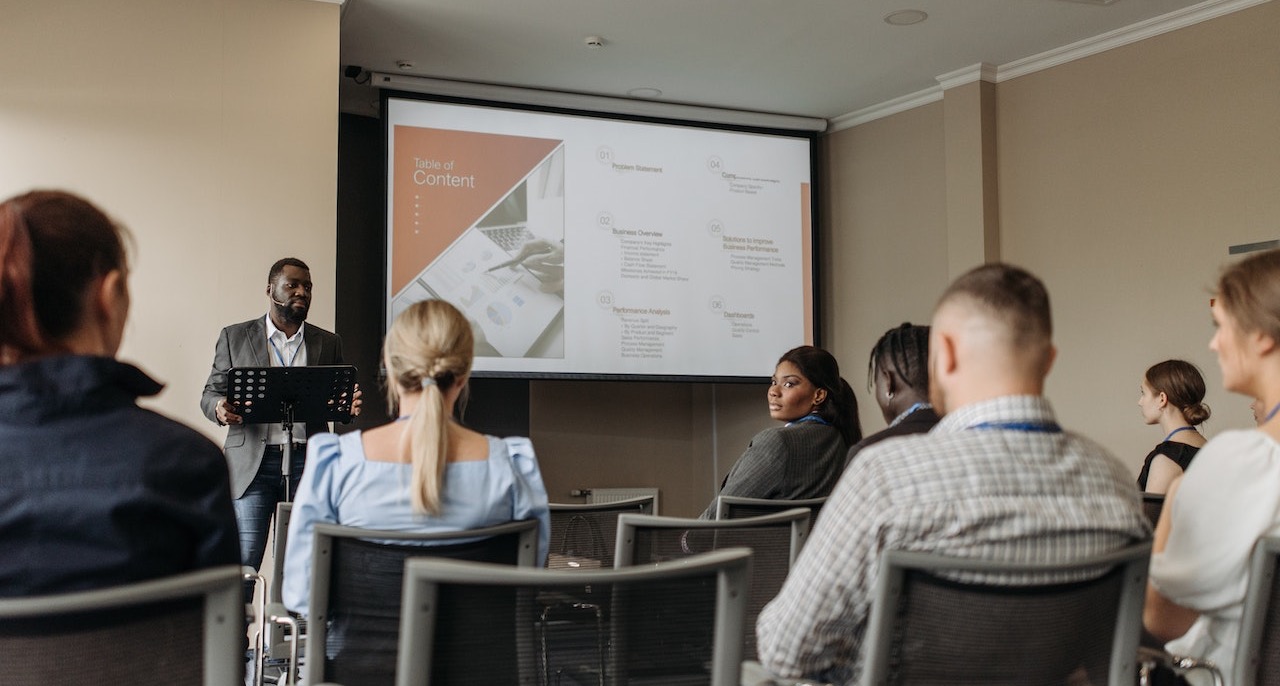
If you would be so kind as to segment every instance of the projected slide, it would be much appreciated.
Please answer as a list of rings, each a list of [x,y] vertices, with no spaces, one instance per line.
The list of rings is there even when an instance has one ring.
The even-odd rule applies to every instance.
[[[782,351],[812,340],[810,141],[806,138],[633,122],[393,98],[388,101],[388,316],[423,298],[447,299],[467,314],[477,338],[476,371],[513,374],[765,377]]]

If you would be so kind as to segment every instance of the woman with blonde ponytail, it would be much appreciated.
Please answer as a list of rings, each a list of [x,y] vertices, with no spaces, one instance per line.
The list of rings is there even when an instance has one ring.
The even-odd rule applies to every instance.
[[[457,531],[536,517],[540,522],[539,562],[544,564],[549,534],[549,515],[546,492],[531,444],[525,437],[501,439],[472,431],[452,420],[454,407],[470,376],[474,344],[470,323],[455,307],[443,301],[425,300],[411,306],[396,317],[383,345],[390,405],[397,410],[397,420],[372,430],[308,437],[307,463],[292,511],[286,555],[283,597],[288,608],[305,615],[308,603],[314,525],[320,522],[391,531]]]

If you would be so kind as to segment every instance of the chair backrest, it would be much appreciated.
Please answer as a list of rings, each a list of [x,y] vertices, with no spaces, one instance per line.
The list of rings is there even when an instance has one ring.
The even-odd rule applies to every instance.
[[[728,520],[702,520],[640,515],[623,515],[618,519],[616,567],[647,564],[683,558],[708,551],[736,547],[747,547],[753,551],[751,582],[748,591],[743,636],[744,655],[754,658],[756,654],[755,623],[759,613],[779,592],[808,534],[810,511],[804,508],[794,508],[783,512],[751,518]],[[653,629],[663,631],[662,626]]]
[[[316,524],[308,628],[307,683],[334,682],[372,686],[393,684],[404,565],[406,558],[424,556],[489,562],[506,565],[533,566],[536,561],[538,520],[530,519],[489,527],[453,532],[424,533],[374,530],[325,524]]]
[[[407,562],[396,686],[479,684],[699,684],[709,686],[737,686],[740,677],[742,624],[750,567],[750,551],[735,548],[653,566],[576,571],[508,568],[492,565],[420,558]]]
[[[1143,493],[1143,512],[1149,522],[1153,527],[1157,524],[1164,504],[1165,498],[1164,494]]]
[[[173,683],[231,686],[243,683],[245,625],[241,570],[237,565],[197,571],[167,578],[102,589],[49,596],[0,599],[0,682],[8,686],[29,686],[148,683],[162,678]]]
[[[808,508],[811,512],[811,528],[823,505],[827,502],[827,497],[791,500],[778,500],[726,495],[719,495],[716,500],[716,519],[738,519],[775,513],[798,507]]]
[[[548,567],[554,569],[610,568],[614,567],[615,543],[614,538],[618,516],[622,514],[654,514],[654,496],[645,496],[612,502],[583,504],[550,503],[550,534]]]
[[[1277,563],[1280,558],[1280,537],[1262,537],[1256,544],[1252,556],[1249,581],[1245,597],[1232,683],[1241,686],[1251,686],[1265,684],[1280,684],[1280,577],[1277,573]]]
[[[272,603],[282,603],[282,588],[284,561],[287,544],[287,536],[291,514],[292,502],[279,502],[276,507],[273,531],[273,556],[272,577],[267,592],[267,602]]]
[[[862,684],[964,683],[1002,685],[1087,683],[1134,685],[1150,544],[1146,542],[1069,564],[1051,565],[1008,564],[925,553],[886,551],[881,558],[878,584],[867,632]]]

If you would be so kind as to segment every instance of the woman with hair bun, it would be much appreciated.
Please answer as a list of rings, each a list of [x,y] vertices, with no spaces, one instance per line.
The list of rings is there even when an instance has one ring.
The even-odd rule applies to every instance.
[[[289,609],[304,614],[308,611],[314,526],[323,522],[380,530],[425,532],[466,530],[530,518],[539,519],[538,564],[545,564],[550,525],[547,495],[531,443],[524,437],[502,439],[477,433],[452,420],[455,405],[469,380],[475,342],[469,322],[456,308],[444,301],[428,300],[413,304],[396,317],[383,345],[390,407],[398,408],[397,420],[374,429],[343,434],[324,433],[307,439],[307,462],[292,510],[285,560],[283,599]]]
[[[1175,359],[1158,363],[1147,370],[1140,384],[1139,408],[1146,424],[1160,426],[1166,436],[1146,457],[1137,482],[1139,489],[1151,494],[1164,494],[1170,483],[1183,473],[1201,447],[1205,445],[1206,439],[1196,428],[1210,417],[1210,409],[1202,402],[1206,392],[1205,382],[1199,370],[1190,363]]]
[[[802,499],[827,496],[841,476],[849,447],[861,440],[862,434],[856,399],[849,384],[841,377],[837,361],[828,351],[812,346],[801,346],[784,353],[777,363],[766,394],[770,416],[785,425],[764,430],[752,439],[746,451],[730,469],[718,494],[767,499]],[[701,516],[704,520],[714,518],[716,506],[714,499]]]

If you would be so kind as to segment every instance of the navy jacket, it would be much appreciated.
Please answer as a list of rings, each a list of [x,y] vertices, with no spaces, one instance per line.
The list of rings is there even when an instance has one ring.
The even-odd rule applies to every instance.
[[[0,368],[0,595],[9,597],[66,592],[124,584],[223,564],[239,564],[238,538],[225,459],[216,445],[190,428],[136,405],[136,397],[155,395],[162,387],[137,368],[106,357],[56,356]]]

